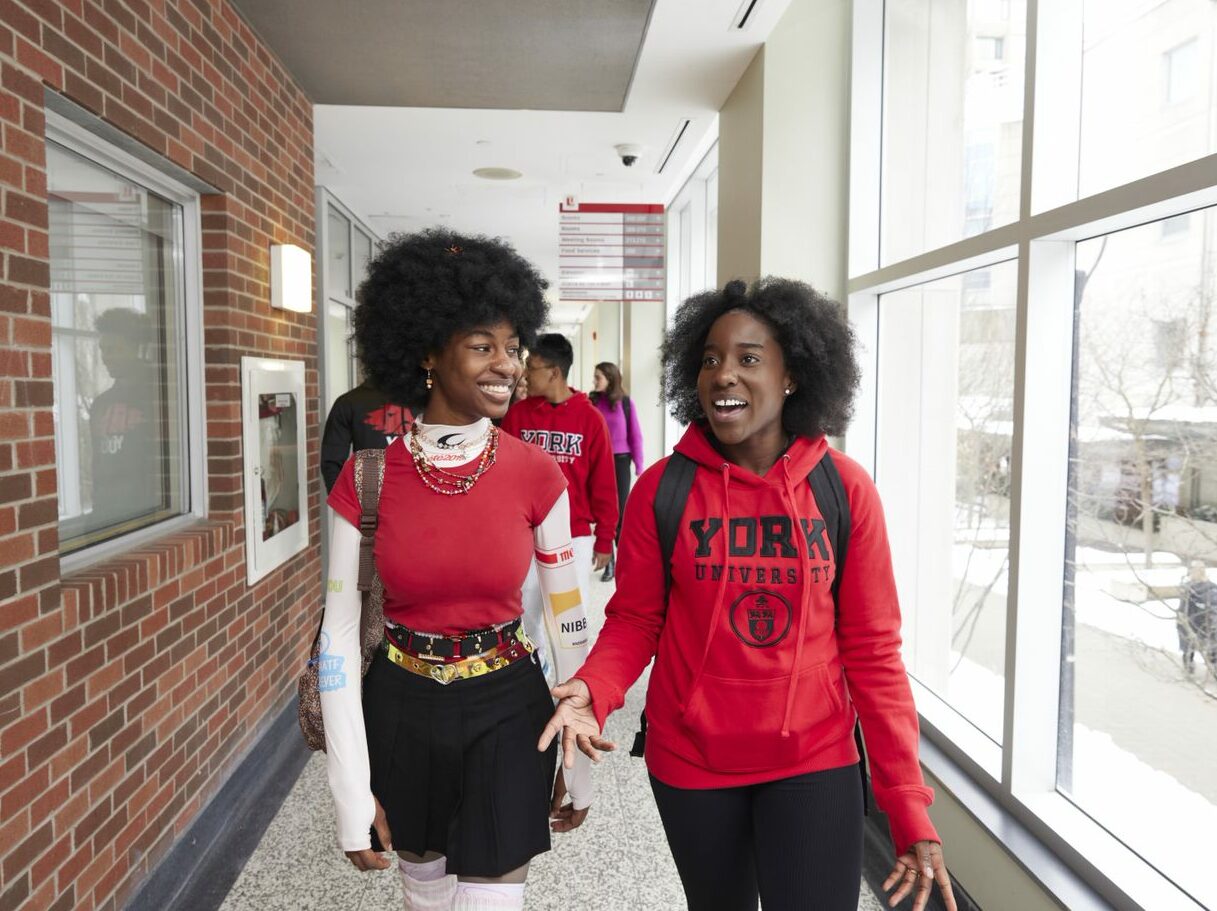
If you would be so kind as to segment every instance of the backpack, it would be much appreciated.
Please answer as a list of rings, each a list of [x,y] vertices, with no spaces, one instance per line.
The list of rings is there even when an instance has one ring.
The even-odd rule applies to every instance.
[[[366,449],[355,452],[354,478],[361,510],[359,528],[361,533],[357,587],[362,595],[360,632],[361,650],[361,677],[367,670],[383,636],[384,624],[383,610],[384,588],[375,567],[373,547],[378,520],[378,507],[384,472],[384,451],[380,449]],[[325,739],[319,692],[320,640],[325,608],[312,644],[308,663],[298,679],[298,721],[308,749],[325,751]]]
[[[656,491],[653,508],[665,577],[665,607],[669,599],[672,583],[672,560],[681,520],[697,468],[696,462],[675,451],[665,467]],[[828,535],[833,544],[836,572],[831,587],[834,604],[839,614],[839,589],[846,558],[851,527],[851,516],[847,493],[831,456],[827,451],[808,474],[807,480],[822,514]],[[868,812],[866,758],[860,723],[856,721],[854,735],[860,757],[859,766],[863,788],[864,812]],[[640,717],[640,727],[630,751],[630,756],[641,757],[644,753],[647,723],[644,711]]]

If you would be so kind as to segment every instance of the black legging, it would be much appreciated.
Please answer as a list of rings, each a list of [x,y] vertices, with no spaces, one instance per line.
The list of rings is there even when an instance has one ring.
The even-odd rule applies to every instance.
[[[622,519],[624,515],[625,505],[631,485],[632,471],[632,457],[630,453],[616,453],[614,457],[614,463],[619,505],[619,517],[615,538],[619,539]]]
[[[755,911],[759,895],[764,911],[857,911],[861,876],[863,813],[861,782],[856,764],[761,784],[723,789],[697,790],[674,788],[651,777],[651,785],[690,911]]]

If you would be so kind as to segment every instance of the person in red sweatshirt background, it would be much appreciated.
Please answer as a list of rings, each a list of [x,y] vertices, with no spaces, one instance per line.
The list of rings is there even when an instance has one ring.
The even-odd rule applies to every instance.
[[[573,361],[573,349],[568,339],[558,333],[541,334],[528,354],[525,372],[529,396],[511,406],[501,425],[501,429],[550,453],[568,481],[572,543],[582,597],[587,604],[592,570],[603,571],[612,557],[619,511],[613,453],[607,423],[585,394],[571,387],[567,381]],[[525,625],[529,634],[541,623],[542,608],[535,570],[530,572],[523,589]],[[541,655],[544,668],[549,671],[548,655]]]
[[[874,484],[860,465],[827,445],[825,435],[845,431],[859,377],[852,333],[841,307],[800,282],[767,277],[749,288],[741,280],[691,298],[680,307],[663,348],[665,394],[675,418],[690,425],[675,450],[696,465],[671,558],[671,589],[668,595],[653,503],[668,458],[644,472],[628,501],[617,560],[617,588],[595,647],[575,677],[551,691],[561,700],[540,742],[544,747],[561,731],[567,763],[577,748],[595,759],[613,745],[601,736],[605,720],[651,660],[645,754],[653,792],[691,911],[754,911],[759,897],[765,911],[854,911],[860,888],[864,799],[853,730],[859,717],[867,746],[876,801],[889,818],[896,859],[884,889],[896,888],[892,905],[915,891],[914,909],[923,910],[937,881],[948,909],[956,908],[938,835],[927,812],[933,793],[924,783],[918,759],[918,717],[900,652],[900,614],[882,508]],[[807,476],[822,458],[832,459],[848,503],[850,530],[836,602],[832,594],[838,560]]]

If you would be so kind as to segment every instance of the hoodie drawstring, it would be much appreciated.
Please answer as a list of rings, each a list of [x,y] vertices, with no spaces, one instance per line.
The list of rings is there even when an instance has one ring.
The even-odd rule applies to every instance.
[[[721,468],[721,475],[723,490],[723,514],[722,518],[725,541],[720,581],[712,611],[702,655],[691,684],[687,691],[691,700],[700,683],[725,602],[725,596],[728,582],[727,561],[730,550],[730,510],[729,505],[730,471],[729,463],[723,462]],[[685,712],[687,701],[680,706],[681,713]]]
[[[810,553],[798,514],[793,483],[788,470],[790,460],[788,455],[782,455],[782,467],[784,488],[788,501],[797,549],[801,553],[799,615],[793,629],[797,637],[781,731],[781,736],[788,739],[790,722],[792,713],[805,638],[804,627],[807,615],[810,590],[808,582],[810,563]]]

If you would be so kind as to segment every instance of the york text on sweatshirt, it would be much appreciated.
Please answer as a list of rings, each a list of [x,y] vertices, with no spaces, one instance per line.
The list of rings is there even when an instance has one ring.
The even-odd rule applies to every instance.
[[[571,510],[571,536],[579,537],[595,535],[594,551],[611,554],[619,513],[612,448],[604,418],[584,393],[577,392],[562,403],[552,404],[542,396],[529,397],[511,406],[501,425],[503,430],[545,450],[552,456],[567,479]]]

